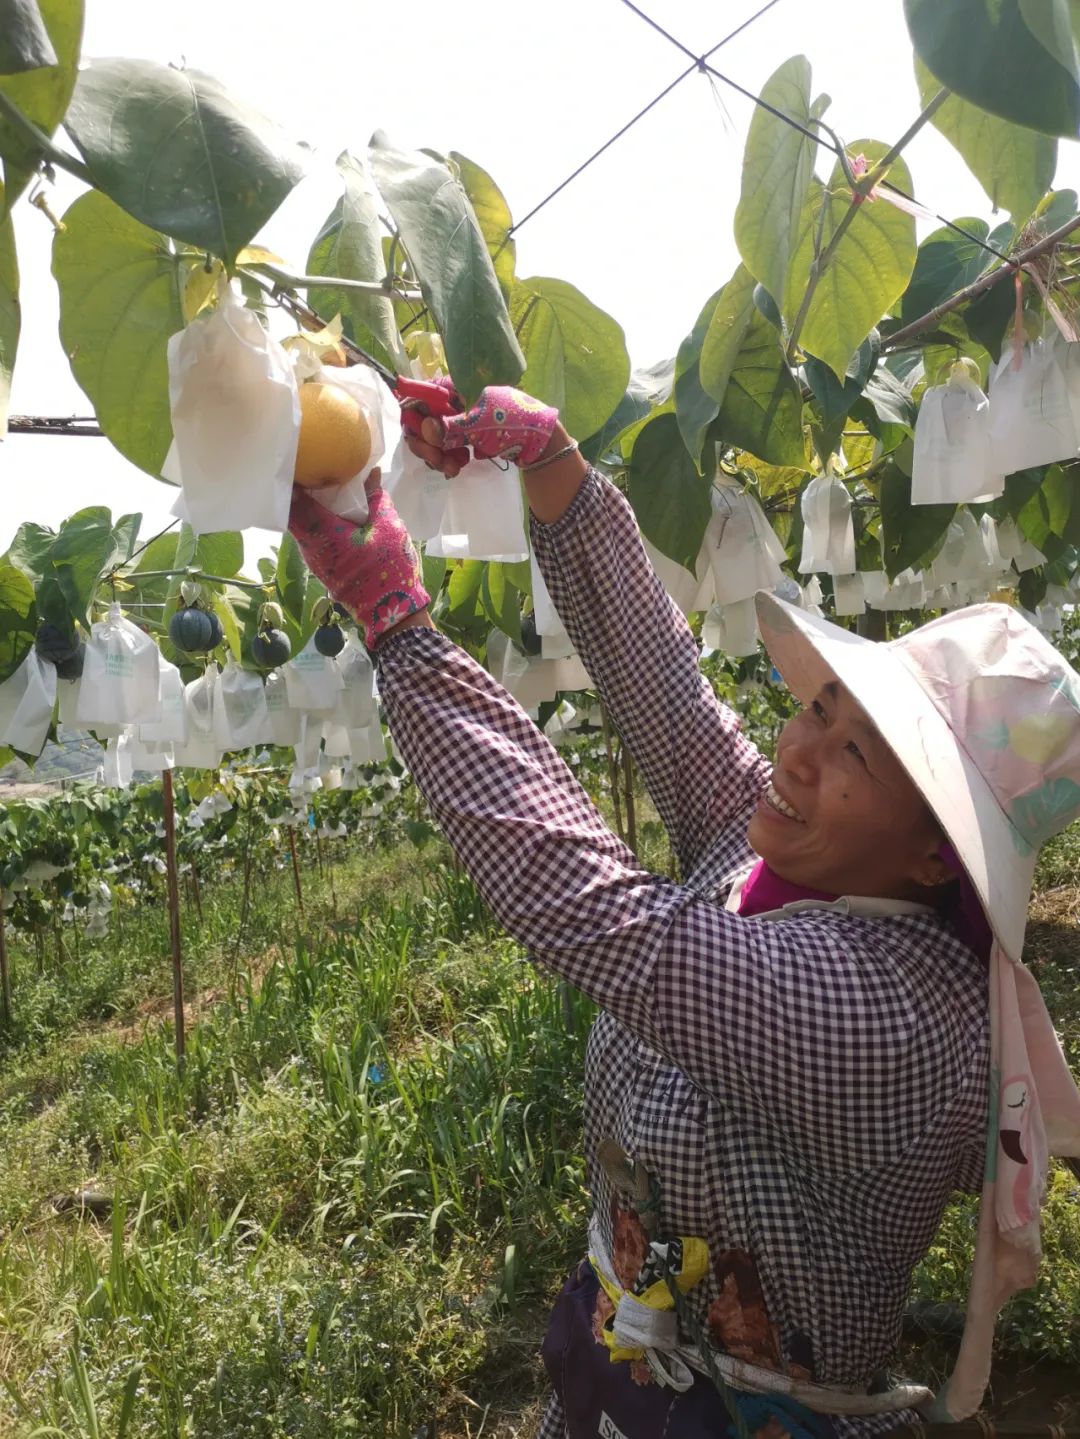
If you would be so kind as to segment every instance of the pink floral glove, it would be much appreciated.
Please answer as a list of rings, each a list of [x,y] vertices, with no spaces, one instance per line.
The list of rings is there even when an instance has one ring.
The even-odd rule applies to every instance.
[[[310,570],[325,584],[331,597],[343,604],[363,627],[368,648],[374,649],[380,636],[400,622],[429,604],[430,598],[423,586],[420,559],[388,495],[381,488],[369,492],[369,518],[363,526],[335,515],[320,504],[308,491],[295,487],[288,526]]]
[[[547,447],[558,419],[558,411],[521,391],[507,386],[490,386],[483,390],[476,404],[466,412],[442,417],[443,433],[442,448],[448,451],[466,445],[480,458],[502,457],[522,466],[535,463]],[[448,381],[440,381],[447,389],[453,389]]]

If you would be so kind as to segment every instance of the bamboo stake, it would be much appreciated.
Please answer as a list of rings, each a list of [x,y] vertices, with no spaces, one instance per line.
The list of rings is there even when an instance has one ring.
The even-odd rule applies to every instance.
[[[175,840],[175,816],[172,771],[165,769],[162,775],[166,861],[166,872],[173,982],[175,1043],[177,1062],[182,1065],[186,1048],[185,1034],[184,997],[180,921],[180,909]]]
[[[630,849],[637,855],[636,811],[633,787],[634,783],[634,769],[632,757],[628,747],[623,741],[622,752],[624,791],[624,808],[627,832],[626,841]]]
[[[5,1027],[10,1026],[12,1019],[12,1004],[10,979],[6,941],[6,926],[4,910],[0,906],[0,1013]]]
[[[295,835],[295,828],[292,824],[288,828],[289,843],[295,887],[298,904],[301,914],[305,913],[304,908],[300,876],[296,850]]]

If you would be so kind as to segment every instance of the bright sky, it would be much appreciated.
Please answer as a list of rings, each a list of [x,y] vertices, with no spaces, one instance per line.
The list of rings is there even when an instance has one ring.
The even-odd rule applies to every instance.
[[[462,151],[491,173],[519,218],[686,67],[686,58],[618,0],[466,0],[415,0],[401,9],[371,0],[321,0],[317,7],[268,10],[231,0],[191,0],[165,5],[139,0],[88,0],[84,55],[146,57],[207,70],[313,147],[311,169],[259,238],[298,268],[340,189],[333,161],[344,147],[360,153],[377,127],[400,145]],[[695,72],[530,222],[518,234],[518,273],[567,279],[622,323],[635,366],[671,356],[708,295],[728,278],[737,260],[731,230],[751,101]],[[713,58],[713,63],[755,94],[782,59],[803,52],[813,64],[815,90],[833,96],[826,118],[845,140],[898,138],[919,111],[901,0],[783,0]],[[130,466],[105,440],[18,436],[0,446],[0,553],[26,518],[52,525],[87,503],[143,513],[145,536],[165,526],[175,491]],[[57,340],[57,298],[49,270],[51,232],[45,217],[22,201],[14,213],[22,276],[23,338],[14,374],[13,414],[90,414]],[[947,142],[928,126],[905,151],[918,200],[947,218],[990,214],[989,201]],[[695,53],[702,53],[753,13],[762,0],[645,0],[640,4]],[[1056,186],[1080,188],[1080,154],[1074,143],[1061,142]],[[61,174],[52,204],[61,212],[80,191],[76,182]],[[264,549],[268,537],[253,531],[248,538],[248,558]]]

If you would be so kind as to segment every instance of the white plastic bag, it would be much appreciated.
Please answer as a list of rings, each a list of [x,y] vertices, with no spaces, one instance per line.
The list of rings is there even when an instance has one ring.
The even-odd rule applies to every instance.
[[[169,389],[174,442],[161,473],[182,486],[183,510],[197,534],[259,526],[281,532],[287,527],[300,423],[298,392],[292,364],[285,350],[264,330],[256,314],[246,307],[227,282],[219,285],[217,307],[196,317],[185,329],[173,335],[168,342]]]
[[[103,784],[109,787],[127,789],[131,783],[133,771],[132,756],[130,750],[131,730],[127,729],[118,736],[109,739],[105,751],[103,762]]]
[[[449,558],[467,558],[514,562],[528,558],[529,548],[525,530],[524,509],[518,468],[512,465],[505,470],[492,461],[473,459],[450,483],[439,535],[428,546],[428,554]]]
[[[823,572],[831,575],[852,573],[856,570],[854,535],[851,514],[851,494],[844,482],[831,474],[813,478],[802,493],[801,508],[804,525],[802,548],[799,569],[801,573]]]
[[[400,443],[394,452],[389,473],[384,475],[383,486],[391,497],[397,512],[414,542],[423,543],[433,539],[440,531],[451,484],[439,471],[432,470],[404,444]]]
[[[996,524],[996,538],[999,552],[1004,562],[1014,565],[1020,574],[1046,564],[1046,558],[1019,529],[1012,517],[1005,517]]]
[[[212,668],[185,687],[185,706],[186,740],[174,743],[174,762],[177,767],[202,769],[217,768],[221,761],[222,749],[215,739],[213,731],[213,702],[217,668]]]
[[[1077,454],[1078,442],[1070,406],[1064,366],[1057,347],[1043,340],[1024,347],[1020,367],[1014,368],[1012,350],[1007,345],[989,377],[990,431],[993,460],[998,471],[1007,475],[1024,468],[1035,467],[1070,458]]]
[[[267,675],[264,687],[264,696],[266,707],[266,728],[262,742],[291,747],[299,743],[303,716],[301,712],[290,707],[286,681],[280,670],[274,670]]]
[[[847,575],[838,575],[833,578],[834,598],[834,610],[837,616],[857,616],[864,613],[866,606],[862,574],[857,573]]]
[[[35,649],[31,648],[20,666],[0,686],[0,742],[29,755],[38,756],[43,749],[56,700],[57,680],[55,665],[40,658]]]
[[[78,730],[77,712],[81,680],[81,676],[72,680],[57,679],[58,721],[58,734],[65,732],[73,732]]]
[[[359,729],[367,726],[376,710],[374,687],[374,669],[367,649],[350,636],[335,661],[344,686],[338,694],[330,722],[346,729]]]
[[[658,550],[642,535],[642,544],[651,563],[666,592],[686,617],[695,612],[707,610],[715,600],[715,582],[709,562],[707,545],[703,544],[697,557],[693,573]],[[534,580],[534,604],[535,600],[535,584]]]
[[[95,728],[102,726],[123,726],[159,719],[161,714],[160,652],[152,639],[122,615],[120,604],[110,605],[107,619],[92,626],[91,638],[86,645],[77,712],[78,724]]]
[[[184,685],[179,668],[161,657],[159,664],[161,711],[158,718],[139,722],[136,727],[136,737],[145,745],[183,743],[187,736],[187,723]]]
[[[713,485],[710,496],[712,515],[706,530],[704,544],[714,580],[716,602],[722,606],[729,606],[752,597],[760,589],[772,589],[782,577],[780,563],[785,557],[784,549],[753,496],[736,485],[719,482]],[[732,642],[746,643],[747,634],[744,621],[732,617]],[[732,654],[753,652],[744,650],[727,650]]]
[[[931,565],[931,585],[935,588],[945,584],[956,584],[962,592],[986,587],[989,569],[988,557],[979,523],[967,508],[958,511],[948,528],[945,541]]]
[[[128,750],[134,772],[160,773],[174,767],[174,748],[172,742],[145,742],[136,735],[132,735],[128,743]]]
[[[289,705],[293,709],[320,714],[325,717],[331,713],[344,686],[341,674],[332,658],[318,653],[313,634],[301,651],[280,669],[285,679]]]
[[[349,732],[352,760],[354,764],[363,764],[380,763],[386,760],[388,751],[385,735],[377,714],[365,728]]]
[[[214,696],[214,734],[224,750],[245,749],[261,741],[267,715],[266,702],[262,678],[230,660],[217,679]]]
[[[354,399],[363,411],[371,432],[371,448],[367,464],[346,483],[312,491],[313,498],[332,512],[357,523],[364,523],[369,515],[365,481],[376,466],[387,472],[400,441],[401,430],[400,407],[388,387],[368,365],[358,364],[347,368],[321,367],[312,378],[319,383],[337,385]]]
[[[925,390],[915,427],[911,492],[911,504],[984,502],[1002,493],[1006,471],[997,462],[991,447],[991,406],[977,382],[977,371],[971,362],[960,362],[953,366],[946,384]]]
[[[705,646],[733,657],[744,657],[755,654],[758,648],[758,636],[755,607],[753,598],[745,598],[726,604],[713,604],[704,617],[702,627],[702,638]]]
[[[345,725],[327,720],[323,725],[323,752],[326,757],[339,759],[351,757],[352,749],[349,730]]]

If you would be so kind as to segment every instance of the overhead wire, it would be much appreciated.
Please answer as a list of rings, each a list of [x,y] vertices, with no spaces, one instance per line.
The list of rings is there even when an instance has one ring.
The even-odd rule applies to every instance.
[[[831,137],[813,130],[750,91],[708,63],[715,48],[696,58],[696,67],[706,74],[719,80],[798,132],[818,146],[840,156],[844,151]],[[987,241],[931,210],[886,177],[878,182],[875,188],[889,190],[913,205],[917,205],[942,224],[1001,260],[1011,263],[1008,255]],[[632,0],[622,0],[623,4],[684,54],[693,57],[693,52]]]
[[[674,43],[693,61],[661,91],[585,160],[525,215],[508,229],[508,234],[513,235],[530,219],[543,208],[652,109],[689,75],[705,69],[705,61],[774,7],[781,0],[769,0],[744,21],[720,40],[701,56],[694,55],[690,50],[672,37],[628,0],[623,0],[640,16]]]

